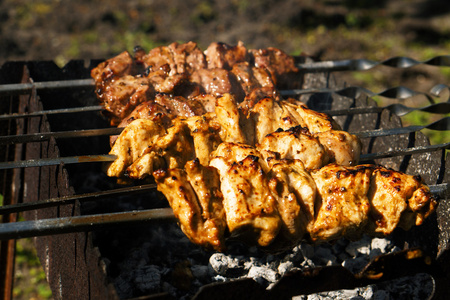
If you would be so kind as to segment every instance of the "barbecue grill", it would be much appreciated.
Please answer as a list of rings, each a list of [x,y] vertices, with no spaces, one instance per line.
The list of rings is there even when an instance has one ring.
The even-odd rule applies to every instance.
[[[446,85],[439,85],[422,94],[430,100],[430,105],[417,109],[398,104],[378,108],[372,97],[377,95],[401,100],[421,93],[400,87],[393,88],[378,94],[360,87],[343,88],[333,77],[333,72],[345,70],[366,70],[382,64],[394,67],[412,67],[417,64],[450,66],[448,55],[420,63],[408,58],[395,58],[379,63],[363,60],[332,62],[313,62],[306,58],[298,58],[299,68],[304,74],[303,90],[282,90],[284,96],[300,97],[310,108],[331,114],[343,129],[361,137],[363,143],[362,162],[380,164],[406,173],[421,175],[440,201],[437,212],[422,225],[407,232],[399,230],[390,238],[398,251],[376,256],[355,273],[339,265],[318,266],[300,270],[294,268],[276,280],[269,288],[252,279],[234,276],[234,280],[210,280],[193,288],[201,272],[212,255],[195,246],[188,248],[186,240],[173,223],[173,214],[152,183],[138,182],[131,186],[119,186],[101,170],[104,162],[114,160],[109,154],[109,136],[119,133],[121,129],[109,127],[97,103],[89,71],[101,61],[72,61],[60,69],[52,61],[6,62],[0,69],[1,145],[1,171],[3,203],[0,229],[1,291],[4,298],[10,298],[12,288],[15,238],[32,237],[55,299],[114,299],[140,297],[144,299],[170,299],[181,292],[173,292],[174,287],[197,299],[223,299],[238,298],[259,299],[303,299],[300,295],[377,285],[381,288],[389,283],[401,285],[398,280],[416,274],[425,274],[421,279],[432,284],[425,297],[438,299],[449,293],[450,265],[449,249],[450,229],[450,160],[447,154],[450,144],[430,145],[428,139],[419,131],[425,128],[442,131],[446,135],[450,129],[450,118],[445,116],[432,124],[403,127],[399,117],[413,110],[442,114],[450,113],[450,101],[435,101],[450,91]],[[127,281],[128,273],[123,274],[121,268],[132,254],[152,257],[137,257],[136,262],[151,261],[151,265],[140,269],[132,287]],[[158,265],[154,261],[163,261],[170,249],[175,249],[174,263]],[[142,292],[152,290],[152,280],[156,282],[171,281],[170,288],[154,288],[152,293]],[[240,255],[251,255],[247,251],[237,244],[235,251]],[[206,262],[202,267],[191,266],[193,261]],[[18,212],[26,221],[18,222]],[[137,267],[129,264],[128,269]],[[140,284],[141,289],[133,290]]]

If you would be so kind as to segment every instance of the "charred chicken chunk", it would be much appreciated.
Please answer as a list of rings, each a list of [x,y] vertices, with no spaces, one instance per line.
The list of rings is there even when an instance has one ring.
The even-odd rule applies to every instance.
[[[347,132],[339,130],[329,130],[314,134],[313,136],[318,139],[320,143],[326,150],[328,158],[330,163],[335,163],[339,165],[350,166],[356,165],[359,161],[359,159],[361,152],[361,142],[357,136],[352,135]]]
[[[314,200],[316,197],[316,186],[311,176],[306,170],[301,161],[297,160],[286,160],[271,160],[269,163],[271,167],[269,174],[269,186],[277,201],[277,209],[282,222],[282,226],[279,234],[275,241],[268,248],[279,250],[292,247],[300,242],[304,237],[307,232],[308,225],[314,220]]]
[[[236,237],[252,244],[257,244],[263,247],[270,245],[272,241],[276,238],[281,226],[281,220],[276,208],[276,200],[270,191],[267,178],[258,162],[259,158],[251,155],[240,161],[236,161],[232,163],[228,162],[224,157],[216,156],[211,160],[210,165],[216,168],[220,175],[221,189],[223,196],[223,202],[226,218],[228,228],[232,237]]]
[[[159,123],[145,119],[137,119],[128,125],[119,136],[116,141],[110,152],[110,154],[118,156],[116,160],[110,164],[107,170],[107,175],[113,177],[122,177],[128,167],[143,156],[147,150],[149,146],[154,145],[160,137],[164,136],[167,132],[165,128]]]
[[[350,238],[357,237],[362,233],[362,229],[367,224],[370,207],[370,203],[367,196],[369,189],[372,169],[364,166],[350,167],[345,167],[331,164],[317,170],[312,170],[311,175],[317,187],[317,196],[315,204],[315,220],[308,230],[312,240],[321,240],[323,241],[335,239],[339,237],[346,236]]]
[[[400,227],[408,231],[413,225],[421,225],[426,217],[435,210],[437,203],[433,198],[428,187],[424,185],[420,177],[408,175],[401,172],[391,170],[381,167],[377,167],[372,174],[371,183],[368,196],[372,205],[369,213],[370,219],[367,230],[371,235],[387,235],[392,233],[396,227]]]
[[[208,249],[213,249],[217,251],[225,251],[225,232],[226,228],[224,212],[222,205],[222,196],[218,187],[219,185],[217,173],[214,169],[201,166],[198,162],[192,161],[187,163],[185,170],[179,168],[164,170],[161,169],[154,172],[154,177],[158,185],[158,190],[164,194],[172,208],[182,230],[191,241]]]
[[[309,134],[309,131],[305,128],[298,126],[285,131],[281,130],[278,130],[265,136],[265,138],[257,145],[257,149],[262,153],[267,153],[266,161],[269,157],[285,159],[297,159],[303,162],[304,166],[308,169],[314,169],[319,168],[327,164],[329,159],[326,151],[318,139]]]

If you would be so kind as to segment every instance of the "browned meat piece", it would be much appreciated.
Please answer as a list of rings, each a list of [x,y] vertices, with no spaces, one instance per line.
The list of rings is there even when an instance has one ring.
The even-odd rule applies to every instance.
[[[206,112],[213,112],[215,111],[216,103],[218,97],[210,94],[206,94],[202,93],[204,94],[199,94],[191,97],[189,98],[198,102],[202,105]]]
[[[232,68],[231,71],[235,76],[240,84],[241,84],[242,88],[246,95],[252,92],[254,89],[263,87],[268,88],[275,88],[275,84],[273,82],[269,72],[266,70],[261,68],[257,68],[252,66],[247,62],[236,63]]]
[[[119,136],[116,141],[110,152],[110,154],[118,156],[116,160],[110,164],[107,170],[107,175],[113,177],[121,177],[124,175],[127,168],[134,163],[144,155],[150,145],[155,144],[158,139],[166,134],[166,130],[160,123],[145,119],[137,119],[128,125]]]
[[[207,113],[202,104],[194,99],[187,99],[181,96],[176,96],[165,94],[157,94],[154,99],[154,101],[168,110],[172,114],[176,116],[184,117],[199,116]]]
[[[288,55],[280,49],[270,47],[266,49],[253,49],[249,51],[253,58],[255,66],[261,68],[265,68],[273,75],[273,80],[279,89],[290,89],[301,88],[302,84],[302,75],[298,72],[298,68],[295,66],[295,62],[293,57]]]
[[[231,72],[224,69],[201,69],[193,72],[190,78],[191,83],[200,87],[202,93],[210,94],[216,96],[220,96],[229,93],[233,94],[238,102],[244,101],[245,94],[241,86],[235,77]]]
[[[327,151],[330,163],[335,163],[339,165],[349,166],[356,165],[359,161],[361,150],[361,142],[357,136],[349,134],[348,132],[337,130],[330,130],[328,131],[320,132],[313,135],[317,138]]]
[[[207,66],[206,58],[202,50],[198,47],[196,43],[191,41],[186,43],[180,44],[176,42],[169,45],[169,48],[172,52],[177,74],[185,74],[183,73],[191,74],[194,70],[205,69]]]
[[[408,231],[413,225],[421,225],[426,217],[427,217],[435,210],[437,203],[433,198],[428,187],[422,183],[421,178],[409,175],[381,167],[377,167],[374,172],[371,179],[371,184],[368,196],[371,203],[371,208],[369,213],[370,221],[368,225],[367,232],[372,235],[386,235],[391,234],[396,227],[400,227]]]
[[[137,106],[132,112],[119,123],[117,127],[122,128],[127,126],[135,120],[140,119],[147,119],[160,124],[165,127],[167,127],[171,124],[171,120],[176,117],[169,112],[166,108],[155,102],[151,101],[146,101]],[[118,136],[110,136],[110,145],[112,146],[115,142]]]
[[[263,99],[268,98],[272,99],[277,102],[281,101],[281,96],[276,88],[264,87],[259,87],[261,88],[256,88],[246,95],[243,102],[239,103],[239,107],[245,116],[247,116],[253,108],[259,101]]]
[[[177,74],[169,75],[167,71],[162,69],[156,71],[148,73],[146,76],[149,82],[153,87],[156,92],[161,93],[176,93],[177,89],[183,90],[185,83],[186,85],[187,77],[185,74]]]
[[[221,68],[229,70],[237,63],[248,61],[250,58],[247,50],[244,46],[242,42],[240,42],[235,46],[231,46],[224,43],[220,43],[214,42],[209,45],[205,52],[208,68],[212,69],[215,68]]]
[[[281,227],[281,220],[276,207],[276,200],[270,191],[267,178],[258,162],[258,157],[254,156],[247,156],[244,160],[231,163],[222,157],[216,156],[211,161],[211,165],[217,169],[220,175],[220,188],[222,192],[227,225],[230,232],[231,236],[241,239],[248,243],[259,245],[263,247],[269,246],[276,237]]]
[[[110,115],[112,125],[118,125],[122,119],[129,115],[137,105],[148,100],[153,97],[154,93],[153,87],[151,86],[146,78],[136,77],[128,75],[110,81],[107,85],[102,88],[97,90],[97,95],[107,114]]]
[[[367,196],[369,190],[372,172],[372,168],[366,166],[346,167],[330,164],[320,169],[311,171],[311,174],[317,187],[317,196],[315,204],[315,220],[308,230],[312,240],[317,241],[318,240],[325,241],[334,239],[345,236],[351,238],[358,237],[362,234],[362,230],[368,222],[368,216],[370,208],[370,202]]]
[[[186,171],[178,168],[165,170],[158,170],[153,173],[158,186],[158,190],[164,194],[172,208],[182,230],[191,241],[208,249],[213,249],[217,251],[223,251],[225,248],[225,238],[224,233],[226,228],[224,212],[222,204],[222,196],[218,188],[219,184],[217,173],[215,169],[203,167],[194,161],[187,164]]]
[[[207,67],[206,59],[203,53],[194,42],[190,42],[181,44],[175,42],[167,46],[161,46],[153,49],[141,59],[149,73],[155,72],[161,70],[165,70],[170,77],[176,74],[191,74],[194,70],[203,69]]]
[[[92,78],[95,80],[97,87],[101,86],[104,81],[106,81],[128,75],[135,75],[136,71],[132,56],[126,50],[118,55],[103,62],[99,64],[96,68],[92,69],[91,74]]]
[[[302,127],[307,127],[312,134],[331,130],[341,130],[340,126],[332,119],[332,117],[324,113],[317,112],[308,108],[304,103],[292,99],[288,99],[288,101],[283,101],[280,103],[284,110],[290,113],[291,117],[300,122]]]
[[[274,157],[275,152],[276,153],[275,157],[283,159],[296,159],[302,161],[307,169],[313,169],[322,167],[328,163],[328,156],[326,151],[318,139],[310,135],[308,129],[298,126],[285,131],[281,130],[268,134],[261,143],[257,145],[257,149],[262,153],[268,153],[269,157],[265,157],[266,161],[270,157]]]
[[[308,224],[312,222],[314,218],[314,201],[316,194],[314,181],[303,165],[300,160],[272,160],[268,163],[272,166],[269,174],[269,186],[277,201],[277,209],[282,222],[282,226],[279,234],[271,245],[266,249],[278,251],[289,248],[299,243],[304,237],[307,232]]]
[[[150,50],[149,53],[142,58],[145,68],[147,73],[151,73],[163,70],[169,75],[173,75],[177,74],[177,70],[175,62],[173,57],[172,50],[167,46],[160,46]]]
[[[189,127],[190,133],[193,138],[193,140],[195,151],[195,156],[201,164],[205,166],[209,165],[210,155],[219,145],[222,141],[220,137],[221,126],[217,123],[213,114],[205,114],[205,115],[193,117],[186,119],[186,123]]]

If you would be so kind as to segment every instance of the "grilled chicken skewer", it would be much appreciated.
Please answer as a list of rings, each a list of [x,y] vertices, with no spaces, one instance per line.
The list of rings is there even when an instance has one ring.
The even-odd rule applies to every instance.
[[[251,244],[275,251],[289,247],[306,238],[316,241],[328,241],[342,236],[355,237],[365,233],[377,236],[390,234],[396,227],[408,228],[415,224],[419,225],[434,210],[436,203],[426,186],[417,178],[377,166],[367,165],[355,166],[360,149],[359,141],[347,133],[333,129],[335,125],[327,116],[309,110],[302,104],[296,105],[267,98],[260,101],[245,115],[230,95],[225,95],[217,100],[215,112],[189,118],[177,118],[172,121],[172,126],[165,127],[164,123],[146,119],[137,119],[127,126],[114,145],[111,152],[119,157],[108,169],[108,176],[137,178],[153,175],[161,192],[166,196],[183,231],[194,243],[220,251],[224,250],[226,237],[239,238]],[[327,148],[319,142],[325,139],[325,133],[335,144]],[[342,164],[327,164],[331,161]]]
[[[208,113],[202,116],[196,116],[188,118],[174,118],[168,127],[166,123],[153,119],[138,119],[129,124],[122,132],[113,146],[110,154],[115,155],[119,158],[111,164],[107,172],[110,177],[121,177],[125,175],[133,179],[142,179],[151,174],[155,170],[162,168],[183,168],[186,162],[195,158],[199,159],[201,164],[205,166],[209,164],[211,152],[215,150],[221,142],[233,142],[255,146],[271,155],[276,155],[280,158],[300,159],[308,169],[318,168],[332,162],[342,165],[354,165],[358,162],[361,146],[358,138],[343,131],[327,115],[318,113],[308,109],[303,103],[296,105],[286,101],[279,102],[270,98],[265,98],[254,105],[247,115],[239,108],[231,95],[227,94],[222,97],[218,98],[214,113]]]
[[[342,166],[331,164],[308,172],[300,160],[292,159],[263,159],[264,155],[252,147],[237,143],[222,143],[212,155],[210,166],[202,166],[197,158],[187,162],[184,169],[180,168],[158,170],[153,173],[159,190],[166,196],[183,231],[194,243],[220,251],[225,251],[225,239],[230,237],[239,239],[251,245],[257,245],[269,251],[279,251],[293,246],[303,239],[308,239],[314,242],[330,241],[341,237],[358,238],[364,233],[373,236],[387,236],[397,227],[408,229],[415,225],[420,225],[435,209],[437,204],[426,185],[418,177],[405,174],[374,165]]]

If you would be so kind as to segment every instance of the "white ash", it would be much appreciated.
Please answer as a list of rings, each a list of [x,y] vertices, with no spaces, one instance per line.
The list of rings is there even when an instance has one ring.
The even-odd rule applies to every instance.
[[[307,295],[300,295],[292,297],[292,300],[329,300],[333,299],[350,300],[374,300],[397,299],[413,299],[417,300],[426,299],[432,294],[433,288],[433,280],[429,274],[421,273],[412,276],[407,276],[378,284],[374,284],[363,287],[359,287],[354,289],[347,289],[332,291],[318,293]]]
[[[123,253],[123,259],[115,266],[107,265],[119,296],[124,299],[157,293],[165,292],[177,299],[189,298],[196,294],[200,287],[215,282],[224,282],[244,278],[251,278],[269,290],[282,276],[291,271],[298,271],[321,266],[341,265],[356,273],[363,269],[373,256],[400,250],[390,239],[372,239],[366,236],[357,241],[349,241],[345,239],[341,239],[333,243],[326,243],[315,245],[303,242],[289,250],[280,254],[269,254],[256,247],[248,247],[239,243],[229,245],[229,250],[226,254],[207,252],[189,241],[176,224],[160,224],[141,231],[140,235],[145,235],[146,241],[130,245],[129,238],[126,243],[127,252]],[[370,287],[363,290],[344,292],[352,295],[359,293],[351,299],[381,299],[382,291],[370,291]],[[111,242],[113,249],[123,249],[125,245],[119,240]],[[319,299],[331,299],[331,293],[328,298],[316,298]],[[113,272],[116,267],[121,272]],[[302,299],[316,299],[314,298],[298,298]]]

